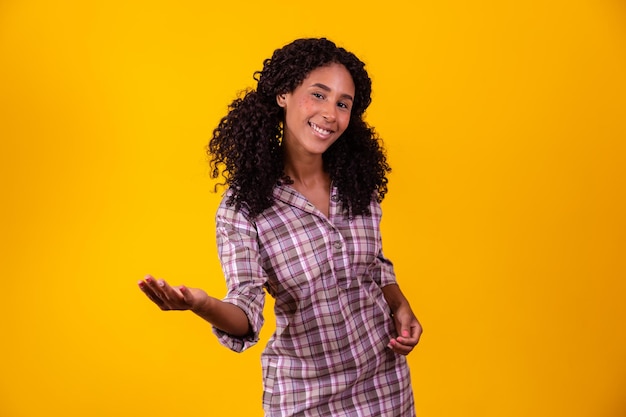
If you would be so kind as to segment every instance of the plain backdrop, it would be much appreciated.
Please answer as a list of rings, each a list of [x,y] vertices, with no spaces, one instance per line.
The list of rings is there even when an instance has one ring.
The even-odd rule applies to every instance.
[[[384,251],[395,263],[399,281],[425,329],[421,344],[409,357],[419,417],[622,417],[626,415],[626,220],[626,6],[618,0],[523,1],[463,0],[379,2],[207,1],[62,1],[4,0],[0,2],[1,273],[0,417],[88,416],[262,416],[260,354],[274,326],[270,301],[260,344],[240,355],[219,346],[206,323],[188,313],[162,312],[142,296],[135,283],[149,272],[174,284],[202,287],[219,298],[226,291],[215,248],[214,215],[220,197],[209,178],[204,147],[231,100],[254,83],[252,75],[275,49],[299,37],[326,36],[364,59],[374,84],[373,103],[366,116],[384,140],[393,169],[383,210]]]

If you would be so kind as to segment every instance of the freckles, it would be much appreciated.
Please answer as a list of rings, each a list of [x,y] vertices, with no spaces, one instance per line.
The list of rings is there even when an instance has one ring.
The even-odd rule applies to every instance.
[[[308,110],[309,109],[312,107],[310,98],[305,97],[303,98],[301,98],[298,103],[298,107],[299,107],[302,109]]]

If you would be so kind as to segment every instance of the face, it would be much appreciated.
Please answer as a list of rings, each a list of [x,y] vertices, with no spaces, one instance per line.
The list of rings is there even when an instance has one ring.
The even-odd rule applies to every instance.
[[[277,102],[285,111],[283,143],[287,153],[291,155],[311,156],[323,154],[343,133],[348,126],[355,93],[355,87],[351,75],[343,65],[334,63],[311,71],[301,84],[290,93],[278,95]]]

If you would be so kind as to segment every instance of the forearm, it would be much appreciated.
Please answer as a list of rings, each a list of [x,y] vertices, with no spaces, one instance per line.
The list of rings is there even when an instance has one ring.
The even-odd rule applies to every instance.
[[[409,306],[408,300],[405,297],[397,284],[390,284],[382,287],[382,291],[385,299],[391,310],[393,314],[402,306]]]
[[[242,337],[248,335],[251,331],[250,325],[247,317],[243,310],[237,306],[209,296],[203,304],[197,307],[192,309],[193,312],[219,329],[235,337]]]

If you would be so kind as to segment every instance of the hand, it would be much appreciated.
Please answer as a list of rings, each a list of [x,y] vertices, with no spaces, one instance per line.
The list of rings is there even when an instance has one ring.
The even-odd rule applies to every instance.
[[[422,332],[422,328],[419,322],[413,313],[408,303],[403,304],[395,311],[393,316],[397,332],[399,336],[389,342],[388,347],[398,354],[408,355],[418,343]]]
[[[162,310],[193,310],[206,303],[209,297],[202,289],[190,288],[181,285],[176,287],[171,286],[161,279],[158,280],[148,274],[145,279],[138,282],[138,286],[146,295],[154,303]]]

